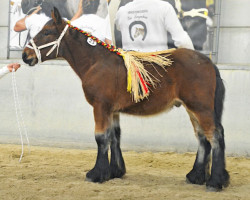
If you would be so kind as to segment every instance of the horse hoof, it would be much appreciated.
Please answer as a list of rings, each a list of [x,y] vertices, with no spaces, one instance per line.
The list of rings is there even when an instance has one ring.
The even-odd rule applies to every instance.
[[[228,172],[226,171],[228,170],[224,170],[223,175],[223,185],[224,187],[228,187],[228,186],[230,183],[230,176]]]
[[[186,176],[186,181],[188,184],[192,184],[203,185],[205,182],[205,171],[204,173],[195,171],[196,170],[191,170]]]
[[[124,161],[121,155],[120,154],[120,158],[121,158],[119,163],[117,162],[113,162],[115,161],[111,160],[110,166],[111,176],[109,177],[114,178],[120,178],[126,173],[126,169]]]
[[[186,177],[186,183],[189,184],[194,184],[192,183],[191,183],[189,179]]]
[[[222,190],[222,185],[218,179],[213,179],[211,178],[207,181],[206,185],[207,191],[214,192],[218,192]]]
[[[218,188],[210,186],[207,186],[206,189],[208,192],[219,192],[223,189],[222,188]]]
[[[87,177],[86,176],[85,181],[90,182],[95,182],[93,180]]]
[[[102,172],[101,171],[94,168],[93,169],[89,171],[86,175],[85,181],[98,183],[102,183],[109,180],[110,178],[110,171],[106,171]]]
[[[215,176],[215,175],[211,177],[210,178],[207,182],[206,184],[208,192],[209,191],[221,191],[223,187],[227,187],[229,185],[230,181],[230,176],[226,170],[224,170],[222,174],[223,175],[219,175]]]
[[[115,167],[116,166],[111,166],[111,174],[110,178],[112,179],[115,178],[119,178],[123,177],[126,172],[126,171],[125,167],[121,169],[120,170],[117,166]]]

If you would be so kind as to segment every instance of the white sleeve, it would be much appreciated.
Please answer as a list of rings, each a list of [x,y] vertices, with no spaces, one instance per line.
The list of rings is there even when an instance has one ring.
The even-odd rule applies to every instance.
[[[179,48],[183,48],[194,49],[193,43],[192,42],[189,36],[186,31],[185,32],[175,12],[173,7],[169,4],[168,8],[166,9],[164,9],[165,21],[165,26],[167,31],[169,31],[174,41],[175,46],[176,46]]]
[[[27,30],[30,30],[33,24],[34,24],[33,20],[33,16],[27,16],[25,19],[25,25]]]
[[[106,28],[105,26],[106,32],[105,37],[110,40],[112,40],[111,27],[110,23],[110,19],[109,14],[108,14],[105,20],[106,22]]]
[[[121,14],[123,11],[122,12],[123,7],[120,7],[116,14],[115,20],[115,24],[118,31],[120,31],[120,26]]]
[[[1,78],[8,73],[9,73],[9,70],[7,66],[6,66],[0,69],[0,78]]]

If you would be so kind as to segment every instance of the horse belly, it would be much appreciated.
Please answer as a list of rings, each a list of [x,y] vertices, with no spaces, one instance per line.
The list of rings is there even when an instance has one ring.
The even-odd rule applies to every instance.
[[[170,101],[151,101],[146,99],[142,102],[141,102],[134,104],[135,105],[129,107],[122,110],[120,111],[127,114],[143,116],[155,115],[160,113],[169,111],[173,106],[177,105],[181,105],[181,103],[179,100],[175,99],[174,99]]]

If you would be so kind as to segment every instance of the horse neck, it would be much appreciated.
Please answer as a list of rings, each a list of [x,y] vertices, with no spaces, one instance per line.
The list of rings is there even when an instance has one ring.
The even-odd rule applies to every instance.
[[[82,79],[84,75],[89,69],[92,65],[94,65],[101,53],[100,51],[102,50],[98,44],[94,47],[90,46],[86,41],[87,41],[87,36],[84,35],[76,30],[70,29],[65,36],[63,44],[61,48],[62,50],[61,56],[67,61],[79,77]]]

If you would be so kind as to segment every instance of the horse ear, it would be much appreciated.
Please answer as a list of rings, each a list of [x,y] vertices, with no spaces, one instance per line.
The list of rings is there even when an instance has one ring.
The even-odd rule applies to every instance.
[[[51,15],[53,20],[56,24],[61,24],[62,23],[62,19],[60,14],[57,8],[55,7],[54,6],[54,10],[53,10]]]

